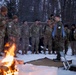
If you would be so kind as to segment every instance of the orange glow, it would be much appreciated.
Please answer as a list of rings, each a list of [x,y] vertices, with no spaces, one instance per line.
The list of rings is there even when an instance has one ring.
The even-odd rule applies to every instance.
[[[1,75],[18,75],[18,71],[17,71],[14,57],[15,54],[14,54],[16,47],[16,45],[14,44],[12,44],[11,48],[9,43],[8,42],[5,46],[5,47],[9,47],[9,49],[7,50],[5,50],[5,56],[3,60],[0,62],[4,65],[2,66],[6,66],[8,69],[8,71],[3,71],[3,74]],[[12,67],[13,67],[13,68],[12,69]]]

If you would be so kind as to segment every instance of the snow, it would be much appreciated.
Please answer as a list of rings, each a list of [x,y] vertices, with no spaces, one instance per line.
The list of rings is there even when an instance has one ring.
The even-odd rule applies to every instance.
[[[18,65],[19,71],[19,75],[76,75],[76,72],[71,71],[62,69],[62,68],[53,67],[45,66],[38,66],[30,64],[26,64],[24,65]],[[28,54],[25,55],[17,54],[18,57],[15,59],[24,60],[22,61],[27,62],[35,60],[41,59],[46,57],[50,59],[55,59],[56,57],[57,56],[53,54],[49,54],[47,53],[46,55],[42,53],[43,54],[31,54],[30,50],[29,52],[28,50]],[[67,61],[68,60],[72,60],[72,64],[76,65],[76,56],[71,56],[71,49],[70,47],[66,56]],[[3,58],[1,57],[0,57],[1,60]]]
[[[49,68],[51,67],[40,66],[36,66],[31,64],[27,64],[25,65],[20,66],[19,65],[20,69],[19,75],[57,75],[57,71],[58,69],[54,67]]]
[[[76,75],[76,72],[71,71],[67,70],[64,70],[60,68],[55,67],[43,66],[37,66],[30,64],[26,64],[24,65],[20,65],[18,66],[20,71],[19,74],[20,75]],[[56,55],[52,54],[51,55],[47,54],[46,55],[44,54],[31,54],[29,51],[27,55],[19,55],[18,53],[18,58],[16,59],[24,60],[24,62],[27,62],[35,60],[41,59],[46,57],[50,59],[55,59],[56,57]],[[76,56],[72,56],[71,53],[71,49],[70,47],[67,53],[66,58],[68,60],[72,60],[72,64],[76,64]]]

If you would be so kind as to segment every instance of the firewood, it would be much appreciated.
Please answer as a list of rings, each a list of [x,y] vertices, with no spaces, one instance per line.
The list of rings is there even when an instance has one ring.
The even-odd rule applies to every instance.
[[[9,68],[5,66],[0,66],[0,70],[7,71],[9,70]]]

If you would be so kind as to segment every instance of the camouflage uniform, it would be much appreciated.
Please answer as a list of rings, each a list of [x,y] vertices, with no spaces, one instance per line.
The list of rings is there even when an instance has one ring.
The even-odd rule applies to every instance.
[[[6,26],[3,24],[3,21],[6,21],[6,17],[1,15],[0,13],[0,54],[3,49],[4,43],[5,31]]]
[[[47,52],[45,52],[48,44],[48,52],[49,50],[48,54],[50,54],[52,49],[52,29],[48,24],[45,28],[44,37],[44,54]]]
[[[66,54],[68,50],[69,42],[70,31],[67,27],[67,29],[65,29],[65,33],[66,35],[64,43],[65,49],[65,54]]]
[[[70,34],[70,38],[72,51],[72,55],[76,54],[76,29],[71,29]]]
[[[74,31],[74,37],[76,41],[76,27]]]
[[[40,32],[40,27],[38,23],[38,25],[34,24],[33,24],[30,29],[30,33],[32,40],[31,38],[32,48],[32,53],[36,52],[37,54],[38,52],[39,44]]]
[[[29,48],[29,28],[28,24],[26,25],[22,25],[21,30],[22,43],[22,54],[26,53],[24,54],[26,54]]]
[[[55,20],[54,17],[50,17],[50,23],[52,26],[52,31],[53,29],[55,24]],[[52,53],[55,53],[55,41],[52,37]]]
[[[13,22],[9,22],[8,27],[8,31],[7,29],[9,40],[12,44],[13,42],[17,44],[16,45],[15,55],[18,51],[19,44],[20,34],[20,30],[19,23],[16,23],[12,21]]]
[[[75,56],[76,54],[76,27],[74,33],[75,45]]]
[[[63,51],[64,45],[64,38],[65,36],[64,29],[61,22],[59,22],[61,21],[57,22],[55,26],[56,26],[56,28],[55,30],[54,28],[55,32],[53,30],[54,35],[52,35],[55,41],[55,48],[57,52],[57,59],[60,60],[60,51]],[[63,30],[63,31],[62,32],[62,30]]]

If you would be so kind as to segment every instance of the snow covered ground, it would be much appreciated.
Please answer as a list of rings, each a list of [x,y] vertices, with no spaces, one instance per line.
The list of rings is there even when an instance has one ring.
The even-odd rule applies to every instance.
[[[60,68],[55,67],[43,66],[37,66],[30,64],[27,64],[23,65],[18,65],[19,71],[19,75],[76,75],[76,72],[71,71],[67,70],[64,70]],[[47,54],[46,55],[44,54],[31,54],[31,52],[30,53],[29,51],[27,55],[23,55],[17,54],[18,57],[15,59],[19,59],[25,61],[23,62],[28,62],[34,60],[36,60],[47,57],[47,58],[52,59],[56,58],[56,55],[52,54],[51,55]],[[71,56],[71,50],[70,47],[66,56],[67,60],[73,60],[73,63],[76,64],[76,56]],[[0,57],[0,59],[1,59],[1,58]]]
[[[57,74],[58,70],[57,72],[58,69],[54,67],[50,67],[42,66],[36,66],[31,64],[27,64],[25,65],[20,66],[19,65],[20,69],[19,75],[57,75]]]
[[[20,65],[18,66],[20,70],[20,71],[19,75],[76,75],[76,72],[71,71],[67,70],[64,70],[60,68],[59,69],[56,67],[52,67],[46,66],[48,67],[44,66],[37,66],[30,64],[26,64],[24,65]],[[43,54],[31,54],[29,51],[27,55],[19,55],[18,53],[18,58],[16,59],[24,60],[24,62],[33,61],[31,60],[36,60],[47,57],[47,58],[52,59],[56,58],[56,55],[52,54],[53,55],[45,54],[47,55]],[[66,56],[67,60],[73,60],[73,64],[76,64],[76,56],[71,56],[71,50],[69,47],[69,49]]]

